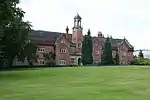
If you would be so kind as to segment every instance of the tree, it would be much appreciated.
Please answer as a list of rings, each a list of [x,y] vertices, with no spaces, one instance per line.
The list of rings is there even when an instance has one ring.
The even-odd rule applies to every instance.
[[[25,57],[26,57],[29,64],[29,65],[33,65],[33,62],[37,62],[37,56],[36,55],[37,47],[34,43],[30,42],[26,44],[24,52],[25,52]]]
[[[142,50],[140,50],[139,53],[139,55],[137,55],[141,58],[145,58],[144,57]]]
[[[82,47],[82,58],[81,56],[82,60],[82,64],[85,65],[87,61],[87,36],[85,36],[87,35],[83,36]]]
[[[111,43],[109,37],[107,37],[107,39],[105,41],[102,55],[101,62],[102,65],[110,65],[114,64],[112,54],[112,50]]]
[[[19,17],[22,18],[24,14],[24,11],[23,11],[19,8],[16,7],[17,4],[19,4],[19,0],[1,0],[0,3],[0,41],[4,35],[4,28],[8,26],[9,24],[15,20],[16,20],[16,15],[19,19]]]
[[[85,59],[87,59],[87,64],[92,64],[93,63],[93,59],[92,52],[93,51],[92,40],[90,29],[89,29],[87,33],[87,47],[89,47],[85,49],[87,49],[87,53],[88,55],[86,56],[89,56]]]
[[[90,64],[94,63],[93,62],[92,49],[93,51],[92,43],[92,39],[90,30],[88,30],[87,35],[86,34],[83,38],[82,47],[82,61],[83,65]]]
[[[132,63],[134,65],[150,65],[150,59],[146,58],[136,57]]]
[[[17,55],[22,55],[20,54],[25,52],[24,51],[27,44],[26,42],[27,40],[28,33],[31,29],[30,27],[31,25],[27,22],[18,21],[11,23],[9,26],[4,29],[4,37],[2,39],[4,47],[3,49],[2,49],[4,53],[4,57],[6,61],[8,66],[11,67],[13,62],[13,60],[16,56],[17,58]],[[23,55],[25,54],[21,54]]]
[[[46,60],[48,65],[51,66],[55,65],[55,57],[56,57],[55,53],[51,52],[47,53],[43,53],[44,58],[45,56],[45,60]]]
[[[37,62],[37,57],[36,53],[37,49],[37,46],[29,40],[28,41],[27,39],[26,44],[23,51],[22,49],[17,56],[18,59],[23,62],[25,61],[25,57],[26,58],[29,64],[29,65],[33,65],[34,62]]]
[[[18,56],[16,55],[21,55],[25,49],[26,43],[25,43],[27,39],[28,33],[31,29],[31,26],[29,22],[25,22],[22,20],[25,12],[23,10],[16,6],[19,2],[19,0],[5,0],[1,1],[5,4],[0,4],[0,8],[2,8],[2,9],[0,13],[0,16],[2,19],[0,23],[1,29],[3,30],[3,34],[0,42],[2,46],[2,48],[1,48],[4,55],[5,56],[3,56],[8,66],[11,67],[13,62],[13,59]],[[3,8],[1,7],[5,7]]]
[[[116,61],[114,61],[116,65],[119,65],[119,56],[118,52],[116,52],[115,59],[114,60]]]
[[[2,43],[2,39],[4,35],[4,28],[8,26],[10,23],[11,22],[15,20],[15,18],[17,11],[16,4],[20,3],[19,2],[19,0],[1,0],[0,3],[0,64],[1,66],[3,61],[4,63],[3,59],[4,61],[4,55],[2,51],[2,50],[4,47],[4,45]]]

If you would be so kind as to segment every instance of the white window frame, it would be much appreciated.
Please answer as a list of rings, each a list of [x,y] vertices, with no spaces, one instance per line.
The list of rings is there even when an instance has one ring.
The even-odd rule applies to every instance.
[[[71,64],[74,65],[75,63],[75,58],[71,58]],[[73,59],[73,60],[72,61],[72,59]]]
[[[38,52],[45,52],[45,48],[38,48]]]
[[[60,48],[60,52],[62,53],[66,53],[66,49],[64,49]]]
[[[60,65],[66,65],[66,60],[60,60]]]
[[[38,65],[45,65],[45,60],[38,60]]]
[[[97,54],[100,54],[100,51],[97,51]]]

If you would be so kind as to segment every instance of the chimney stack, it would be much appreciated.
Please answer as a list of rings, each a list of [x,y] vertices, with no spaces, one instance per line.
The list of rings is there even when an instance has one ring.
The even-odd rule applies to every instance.
[[[98,37],[101,38],[102,38],[103,34],[102,36],[102,32],[98,32]]]
[[[69,42],[69,29],[67,25],[66,32],[66,38]]]

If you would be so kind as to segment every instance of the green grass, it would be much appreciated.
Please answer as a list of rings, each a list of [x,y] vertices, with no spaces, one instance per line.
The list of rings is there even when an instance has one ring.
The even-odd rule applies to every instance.
[[[143,67],[129,66],[119,67],[112,66],[108,67],[83,67],[61,68],[45,68],[41,69],[41,68],[36,69],[12,71],[4,71],[0,72],[0,100],[150,100],[150,67]]]

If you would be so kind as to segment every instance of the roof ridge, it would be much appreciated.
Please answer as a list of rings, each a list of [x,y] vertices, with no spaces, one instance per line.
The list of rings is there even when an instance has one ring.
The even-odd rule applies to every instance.
[[[41,31],[42,32],[48,32],[59,33],[66,34],[62,32],[59,32],[51,31],[39,30],[31,30],[36,32],[40,31],[39,32]]]

